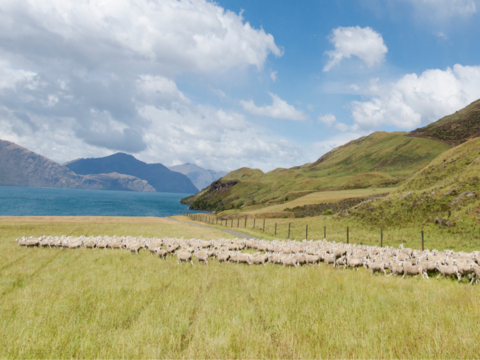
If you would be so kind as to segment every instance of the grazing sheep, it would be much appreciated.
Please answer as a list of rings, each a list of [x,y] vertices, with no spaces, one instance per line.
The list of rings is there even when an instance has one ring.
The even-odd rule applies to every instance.
[[[345,255],[341,256],[340,258],[336,259],[334,263],[334,267],[337,266],[345,265],[346,267],[347,260]]]
[[[155,252],[158,257],[163,259],[167,259],[166,258],[168,254],[168,252],[167,251],[163,249],[158,248],[154,250],[156,251]]]
[[[390,274],[386,276],[390,276],[395,275],[395,276],[400,275],[404,273],[402,262],[398,263],[395,263],[394,261],[391,261],[385,266],[390,270]],[[410,265],[412,265],[411,262]]]
[[[225,262],[229,260],[230,256],[230,252],[228,251],[219,251],[217,254],[217,258],[219,263]]]
[[[406,275],[416,275],[420,274],[424,280],[428,279],[428,275],[426,269],[421,265],[410,265],[406,262],[402,262],[404,271],[404,274],[402,278],[403,280]]]
[[[456,276],[459,282],[461,280],[461,276],[458,270],[458,267],[454,265],[450,266],[442,266],[438,260],[435,264],[436,268],[440,273],[437,277],[437,281],[439,277],[443,275],[445,280],[447,275],[451,276],[452,275]]]
[[[386,264],[383,262],[379,262],[367,260],[365,262],[366,267],[370,270],[371,274],[372,275],[373,275],[377,272],[383,272],[385,276],[387,275],[386,270]]]
[[[247,257],[247,263],[250,265],[255,265],[262,264],[265,266],[267,263],[268,259],[267,255],[261,255],[255,254]]]
[[[315,254],[307,254],[305,255],[306,263],[307,265],[311,264],[316,265],[314,264],[319,264],[321,258],[319,254],[313,253]]]
[[[335,264],[336,259],[335,255],[324,253],[323,252],[323,257],[325,264],[329,265],[330,264],[336,265]]]
[[[181,261],[185,261],[186,263],[190,262],[192,266],[194,265],[192,259],[192,255],[190,252],[181,250],[176,252],[177,258],[177,265],[179,265]]]
[[[284,267],[287,266],[294,266],[298,268],[299,266],[297,262],[297,260],[295,256],[290,255],[281,258],[281,261]]]
[[[202,250],[198,251],[198,250],[194,252],[194,256],[196,257],[199,262],[203,262],[206,265],[208,265],[208,253],[204,250]]]
[[[364,260],[363,258],[359,258],[351,256],[347,256],[346,261],[344,268],[344,270],[347,266],[355,269],[355,267],[358,272],[359,268],[359,267],[363,266]]]

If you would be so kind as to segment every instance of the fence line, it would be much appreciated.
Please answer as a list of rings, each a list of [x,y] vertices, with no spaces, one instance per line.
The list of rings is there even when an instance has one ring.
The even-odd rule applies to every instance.
[[[424,250],[426,245],[430,244],[431,248],[447,246],[447,248],[468,246],[473,247],[480,247],[480,239],[472,237],[470,244],[459,243],[452,236],[452,239],[439,238],[434,235],[430,241],[427,237],[424,230],[416,230],[411,228],[399,229],[393,228],[387,231],[387,238],[384,237],[384,228],[380,227],[377,229],[366,227],[356,230],[350,226],[340,227],[333,225],[328,225],[329,230],[328,240],[345,243],[356,243],[362,245],[375,245],[380,247],[398,245],[401,243],[408,243],[407,246]],[[321,239],[321,229],[323,225],[323,239],[327,239],[327,226],[320,224],[296,224],[287,220],[278,222],[279,218],[263,218],[263,224],[256,226],[256,218],[247,216],[242,217],[238,217],[236,222],[232,219],[228,219],[212,214],[187,214],[193,220],[227,228],[248,229],[258,232],[280,239],[308,239],[309,235],[316,237]]]

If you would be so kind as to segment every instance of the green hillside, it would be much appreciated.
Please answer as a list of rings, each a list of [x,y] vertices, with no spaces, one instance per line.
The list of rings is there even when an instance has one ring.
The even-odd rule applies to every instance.
[[[440,155],[429,164],[405,182],[393,193],[385,199],[363,205],[353,212],[353,216],[366,220],[371,223],[383,223],[388,224],[402,222],[420,222],[424,223],[433,222],[439,217],[447,227],[453,225],[458,221],[479,220],[480,210],[478,199],[478,193],[480,189],[480,138],[476,138],[449,150]]]
[[[480,100],[477,100],[463,109],[458,111],[451,115],[445,117],[423,128],[417,129],[411,132],[408,136],[439,140],[454,146],[458,145],[466,141],[480,136]]]
[[[317,191],[353,189],[375,187],[390,187],[408,178],[421,169],[437,156],[450,148],[447,144],[427,139],[407,137],[405,132],[377,132],[334,149],[313,163],[288,169],[279,168],[266,173],[256,169],[242,168],[231,172],[200,193],[183,200],[195,209],[215,210],[219,211],[231,209],[251,210],[285,202]]]

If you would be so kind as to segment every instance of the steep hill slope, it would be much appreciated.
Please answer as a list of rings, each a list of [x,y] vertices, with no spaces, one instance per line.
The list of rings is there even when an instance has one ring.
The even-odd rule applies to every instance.
[[[203,189],[208,186],[215,181],[219,179],[227,174],[227,172],[221,171],[215,171],[202,168],[194,164],[189,163],[185,163],[185,164],[167,167],[172,171],[178,172],[183,174],[187,176],[193,183],[197,189]]]
[[[97,158],[77,159],[64,165],[77,174],[82,175],[89,175],[107,173],[114,173],[124,174],[137,177],[148,182],[155,190],[160,192],[183,193],[196,193],[198,190],[187,176],[170,170],[162,164],[148,164],[137,159],[131,155],[122,153],[118,153],[107,157]]]
[[[479,221],[480,211],[478,197],[480,190],[480,137],[468,141],[440,155],[429,164],[401,185],[398,190],[383,200],[361,206],[351,214],[355,217],[361,218],[371,223],[377,223],[392,224],[400,222],[432,222],[439,218],[442,223],[448,226],[453,225],[457,219],[472,217]]]
[[[408,136],[438,140],[454,146],[458,145],[466,141],[480,136],[480,100],[478,100],[463,109],[451,115],[445,117],[423,128],[417,129],[411,132]]]
[[[264,174],[261,170],[244,168],[231,172],[200,193],[184,200],[195,209],[222,210],[234,208],[249,209],[282,203],[316,191],[392,186],[404,180],[420,170],[437,156],[450,148],[447,144],[427,139],[407,137],[405,132],[388,133],[384,132],[378,132],[361,138],[334,149],[320,158],[316,162],[289,169],[276,169]]]
[[[84,176],[78,175],[66,167],[59,164],[49,159],[8,141],[0,140],[0,185],[16,186],[37,187],[76,188],[85,189],[108,190],[152,191],[155,191],[148,183],[135,177],[117,174],[105,174],[90,176]]]

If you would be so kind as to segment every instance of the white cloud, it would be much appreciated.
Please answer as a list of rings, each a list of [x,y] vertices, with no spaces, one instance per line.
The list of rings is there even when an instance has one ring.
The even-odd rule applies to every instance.
[[[434,35],[443,40],[447,40],[449,39],[448,36],[447,36],[442,32],[438,32],[434,34]]]
[[[191,103],[177,87],[176,83],[173,81],[164,77],[147,75],[140,75],[138,80],[136,81],[137,95],[137,100],[156,106],[171,106],[174,104],[179,104],[188,105]]]
[[[468,16],[477,13],[476,5],[474,0],[409,0],[409,1],[420,16],[425,17],[433,17],[441,19],[456,16]]]
[[[270,76],[273,82],[276,82],[277,78],[277,71],[272,71],[270,74]]]
[[[349,125],[339,122],[338,121],[335,125],[335,128],[338,130],[342,132],[346,132],[352,129],[351,128]]]
[[[256,106],[253,100],[246,101],[242,100],[240,102],[244,109],[246,111],[254,115],[260,116],[264,116],[279,119],[291,120],[295,120],[300,121],[308,119],[308,116],[301,111],[298,110],[293,106],[289,104],[285,101],[281,99],[275,94],[269,93],[272,98],[272,105],[265,105],[260,107]]]
[[[370,89],[372,98],[366,102],[355,101],[351,103],[352,115],[356,124],[363,129],[371,129],[378,128],[384,125],[392,125],[402,129],[411,129],[422,126],[437,120],[462,108],[480,98],[480,66],[463,66],[458,64],[445,70],[427,70],[419,76],[415,74],[408,74],[395,83],[382,86],[376,80]]]
[[[164,75],[168,73],[173,74],[186,71],[215,72],[227,70],[233,67],[251,65],[261,68],[270,53],[281,57],[282,52],[275,43],[273,36],[262,29],[255,29],[238,14],[225,10],[217,4],[203,0],[164,0],[160,1],[140,0],[104,0],[100,1],[78,0],[48,0],[23,2],[15,0],[4,0],[0,14],[0,32],[3,38],[15,43],[19,46],[35,43],[28,51],[35,52],[38,57],[50,57],[68,58],[78,61],[84,61],[88,67],[110,67],[122,62],[145,64],[145,69],[160,68]]]
[[[36,75],[35,72],[18,69],[13,68],[9,62],[0,58],[0,89],[13,88],[19,83],[23,82],[30,86],[33,86],[33,80]]]
[[[328,114],[320,116],[319,115],[318,120],[319,122],[324,124],[328,126],[329,128],[333,126],[336,122],[337,121],[336,117],[332,114]]]
[[[205,0],[49,0],[20,2],[12,0],[4,0],[0,8],[0,138],[10,140],[59,162],[81,157],[103,156],[118,151],[130,152],[145,161],[170,163],[190,161],[216,169],[231,169],[242,166],[267,167],[302,163],[304,154],[301,148],[257,125],[249,123],[242,114],[206,107],[193,102],[178,87],[174,77],[181,75],[195,85],[195,79],[210,80],[225,72],[245,74],[247,67],[262,69],[268,55],[282,56],[282,51],[275,43],[273,36],[262,29],[255,29],[240,15],[224,9],[216,3]],[[218,96],[226,98],[224,91],[213,89]],[[197,77],[188,77],[192,72],[203,73]],[[200,88],[214,89],[207,83]]]
[[[143,161],[169,164],[191,162],[213,169],[231,170],[244,166],[258,167],[267,170],[282,166],[294,166],[311,160],[302,147],[296,145],[245,119],[244,115],[207,106],[196,105],[179,90],[174,81],[158,76],[139,76],[133,84],[134,104],[133,120],[129,122],[118,120],[100,108],[91,108],[81,114],[89,121],[80,122],[73,116],[78,110],[75,104],[79,97],[72,93],[74,87],[79,85],[50,83],[38,75],[25,82],[21,81],[12,87],[0,89],[0,98],[11,106],[0,105],[0,139],[9,140],[61,163],[75,158],[105,156],[117,150],[133,153]],[[110,98],[102,98],[103,88],[98,93],[90,94],[100,102],[109,102]],[[0,67],[0,73],[12,73],[11,67]],[[28,90],[28,82],[41,84],[32,90]],[[122,111],[130,112],[127,105]]]
[[[351,58],[352,55],[357,57],[367,64],[368,68],[379,64],[383,61],[388,50],[384,43],[382,36],[369,27],[361,28],[358,26],[354,27],[339,27],[332,30],[332,34],[329,36],[330,42],[334,44],[335,50],[325,52],[331,58],[322,71],[328,72],[344,58]]]

